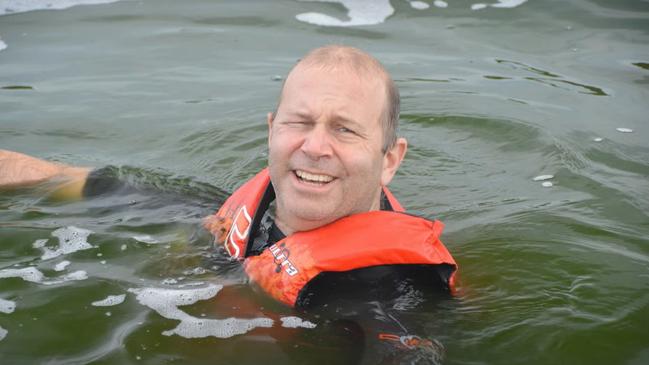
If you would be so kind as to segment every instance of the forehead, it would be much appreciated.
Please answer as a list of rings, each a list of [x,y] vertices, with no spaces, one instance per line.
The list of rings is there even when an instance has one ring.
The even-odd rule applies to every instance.
[[[357,70],[350,67],[338,66],[332,67],[306,66],[298,65],[291,72],[287,78],[282,90],[279,107],[290,105],[294,107],[298,104],[313,103],[324,103],[329,100],[333,100],[350,107],[382,113],[387,101],[387,95],[385,78],[379,73],[368,70]]]

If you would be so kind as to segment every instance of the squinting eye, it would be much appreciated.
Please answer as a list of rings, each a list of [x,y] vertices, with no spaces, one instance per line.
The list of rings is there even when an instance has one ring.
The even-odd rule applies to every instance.
[[[308,122],[304,121],[288,121],[284,123],[290,126],[299,127],[304,126],[309,124]]]
[[[340,132],[344,133],[348,133],[357,134],[354,131],[345,127],[339,127],[337,130]]]

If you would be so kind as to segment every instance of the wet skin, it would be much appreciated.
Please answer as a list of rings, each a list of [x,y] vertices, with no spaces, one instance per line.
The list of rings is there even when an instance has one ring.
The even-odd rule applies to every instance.
[[[269,165],[271,179],[277,195],[277,224],[285,234],[317,228],[347,215],[379,209],[380,187],[389,183],[405,154],[407,146],[405,139],[399,139],[395,147],[383,154],[383,133],[381,125],[386,101],[385,85],[380,77],[369,77],[346,69],[324,70],[306,66],[297,66],[288,77],[282,95],[282,100],[274,117],[269,113]]]

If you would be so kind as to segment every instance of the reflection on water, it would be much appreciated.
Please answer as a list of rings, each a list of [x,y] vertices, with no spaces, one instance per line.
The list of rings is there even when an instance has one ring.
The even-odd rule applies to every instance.
[[[374,363],[375,357],[391,352],[367,347],[369,330],[398,321],[413,333],[434,340],[446,353],[444,363],[648,363],[646,338],[649,314],[649,153],[646,123],[649,10],[639,1],[572,0],[559,3],[512,1],[278,1],[270,3],[147,0],[143,1],[0,1],[0,147],[72,164],[102,167],[139,188],[68,203],[47,199],[43,190],[0,192],[0,351],[3,363],[262,363]],[[444,241],[461,265],[458,296],[428,301],[415,291],[385,304],[370,298],[359,307],[332,306],[320,312],[297,312],[273,302],[247,281],[240,265],[211,247],[212,238],[199,227],[202,217],[215,211],[227,195],[266,164],[266,113],[275,108],[281,81],[295,61],[311,47],[333,42],[359,46],[376,55],[392,73],[402,95],[401,133],[409,140],[409,153],[391,188],[411,212],[446,222]],[[389,363],[436,363],[439,353],[385,360]],[[37,11],[80,4],[102,2],[102,6],[79,6],[60,11]]]

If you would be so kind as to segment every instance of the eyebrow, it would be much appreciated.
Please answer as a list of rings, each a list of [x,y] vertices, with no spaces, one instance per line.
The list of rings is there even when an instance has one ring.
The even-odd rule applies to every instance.
[[[334,120],[337,122],[346,124],[351,125],[356,129],[365,131],[365,128],[361,124],[352,119],[347,118],[338,114],[334,114]],[[289,113],[289,115],[300,118],[304,119],[313,120],[312,116],[309,112],[305,111],[295,111],[297,112]]]

